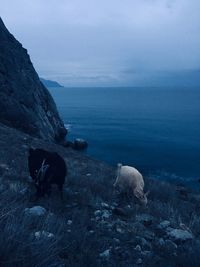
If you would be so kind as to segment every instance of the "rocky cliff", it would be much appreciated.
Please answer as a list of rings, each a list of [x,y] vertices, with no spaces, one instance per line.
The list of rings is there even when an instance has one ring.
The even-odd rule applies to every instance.
[[[66,133],[63,123],[59,116],[56,106],[49,92],[41,82],[32,64],[29,56],[26,50],[22,46],[6,28],[0,17],[0,122],[18,129],[24,132],[43,139],[51,140],[63,138]]]

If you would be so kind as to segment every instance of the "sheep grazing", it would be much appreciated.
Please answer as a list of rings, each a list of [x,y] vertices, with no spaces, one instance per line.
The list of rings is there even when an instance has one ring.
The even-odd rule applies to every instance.
[[[146,193],[145,194],[143,190],[144,188],[144,182],[143,177],[139,171],[133,167],[129,166],[121,166],[123,165],[119,163],[117,167],[117,177],[115,182],[113,186],[115,186],[113,187],[119,186],[120,189],[125,190],[131,188],[135,197],[139,200],[141,204],[146,205],[147,203],[147,198],[148,192]]]
[[[64,159],[56,153],[52,152],[49,152],[42,149],[34,149],[30,148],[29,153],[28,160],[28,164],[30,175],[32,178],[35,185],[37,191],[36,193],[37,197],[40,197],[46,195],[44,194],[50,195],[51,191],[51,187],[52,183],[57,185],[59,189],[61,194],[61,198],[63,198],[63,186],[65,181],[65,177],[67,174],[67,168]]]

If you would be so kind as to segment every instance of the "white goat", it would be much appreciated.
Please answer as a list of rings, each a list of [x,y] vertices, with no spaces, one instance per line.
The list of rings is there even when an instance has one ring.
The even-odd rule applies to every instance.
[[[115,187],[118,186],[122,189],[125,190],[131,188],[135,197],[143,204],[146,205],[147,203],[147,196],[149,192],[145,193],[144,194],[143,188],[144,190],[144,182],[143,177],[139,171],[133,167],[129,166],[122,166],[122,164],[118,163],[117,168],[117,177],[115,182],[113,186]]]

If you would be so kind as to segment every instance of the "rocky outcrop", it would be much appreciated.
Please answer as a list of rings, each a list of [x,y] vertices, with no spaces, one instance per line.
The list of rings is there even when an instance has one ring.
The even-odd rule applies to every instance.
[[[32,64],[29,56],[26,50],[22,46],[6,28],[0,17],[0,122],[12,127],[16,128],[24,132],[43,139],[51,140],[58,140],[62,138],[67,134],[63,123],[58,114],[56,106],[49,92],[41,82]]]
[[[46,79],[40,77],[40,80],[44,85],[45,86],[48,88],[49,87],[64,87],[58,83],[58,82],[50,80],[46,80]]]

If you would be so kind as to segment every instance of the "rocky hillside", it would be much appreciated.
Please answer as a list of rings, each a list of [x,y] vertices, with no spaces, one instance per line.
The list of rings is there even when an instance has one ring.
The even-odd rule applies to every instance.
[[[49,140],[54,140],[55,136],[58,139],[66,134],[63,123],[58,114],[54,101],[48,91],[41,82],[31,62],[26,50],[22,46],[6,28],[0,17],[0,122],[12,127],[14,127],[22,131],[41,138]]]
[[[85,156],[71,149],[37,139],[13,129],[0,124],[0,227],[1,231],[0,240],[0,267],[25,267],[29,266],[46,267],[63,267],[67,266],[88,267],[109,267],[113,266],[128,267],[190,267],[199,267],[200,257],[199,253],[200,249],[200,196],[181,185],[172,185],[145,177],[146,189],[150,191],[149,199],[147,207],[141,207],[131,194],[126,196],[114,191],[112,186],[115,178],[115,169],[103,163]],[[64,201],[60,200],[57,188],[53,190],[51,197],[44,197],[35,202],[31,201],[35,190],[29,178],[27,167],[28,148],[32,147],[38,147],[59,153],[65,160],[69,170],[64,190]]]

